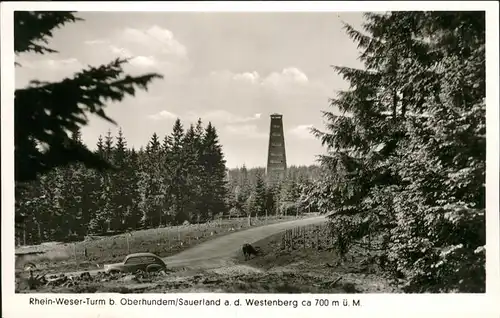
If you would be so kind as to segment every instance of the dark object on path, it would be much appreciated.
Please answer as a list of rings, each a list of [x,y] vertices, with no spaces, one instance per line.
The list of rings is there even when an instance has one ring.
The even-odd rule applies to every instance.
[[[84,280],[91,280],[91,276],[89,272],[83,272],[80,276],[81,279]]]
[[[257,246],[257,248],[255,248],[251,245],[247,243],[246,243],[242,246],[242,250],[245,257],[245,260],[249,260],[247,259],[252,255],[256,256],[260,254],[260,251]]]

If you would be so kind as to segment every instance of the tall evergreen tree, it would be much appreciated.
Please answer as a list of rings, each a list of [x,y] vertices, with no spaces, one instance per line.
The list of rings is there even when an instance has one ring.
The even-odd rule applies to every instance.
[[[104,144],[103,140],[102,135],[99,135],[97,145],[96,143],[97,149],[97,154],[101,156],[101,158],[104,158]]]
[[[203,201],[207,210],[207,214],[205,219],[213,217],[218,214],[225,214],[227,211],[227,207],[225,203],[225,199],[227,194],[226,179],[226,172],[225,161],[221,146],[219,143],[218,135],[215,127],[209,122],[205,130],[203,141],[203,152],[201,156],[201,160],[204,173],[208,178],[205,179],[204,185],[204,189],[209,189],[210,191],[204,193]]]
[[[184,210],[186,184],[184,176],[185,174],[185,165],[183,161],[184,129],[180,119],[177,119],[174,124],[171,136],[172,143],[169,155],[169,167],[171,184],[170,191],[172,202],[169,214],[170,214],[173,220],[178,223],[182,222],[187,219]]]
[[[128,158],[127,143],[120,127],[112,153],[112,161],[117,169],[116,171],[110,172],[112,181],[110,185],[112,189],[111,190],[112,209],[113,209],[111,217],[111,228],[114,230],[121,231],[126,227],[125,224],[126,216],[132,204],[132,197],[129,195],[131,191],[130,186],[135,187],[134,185],[129,183],[128,166]]]
[[[266,199],[265,203],[266,209],[268,215],[275,215],[278,213],[279,207],[279,190],[278,186],[274,183],[268,183],[266,187]]]
[[[383,235],[383,259],[388,260],[389,269],[394,273],[405,278],[407,291],[484,291],[484,176],[485,150],[484,57],[485,29],[483,12],[392,12],[385,14],[366,14],[365,33],[346,25],[346,30],[363,51],[360,58],[366,66],[364,70],[341,67],[334,68],[351,83],[351,90],[340,92],[331,104],[346,115],[336,115],[332,112],[325,112],[328,132],[315,131],[329,149],[329,154],[322,157],[328,182],[322,182],[317,204],[321,207],[335,211],[331,225],[336,237],[337,248],[343,253],[347,252],[353,241],[364,236]]]
[[[248,199],[250,195],[251,189],[250,181],[249,180],[248,175],[248,171],[245,165],[243,165],[240,169],[238,186],[235,190],[235,194],[238,208],[242,210],[244,210],[245,203]]]
[[[139,160],[140,154],[136,152],[133,147],[129,152],[128,158],[127,173],[127,180],[128,184],[126,196],[129,197],[129,205],[126,211],[125,218],[126,229],[136,229],[140,227],[140,222],[141,218],[139,205],[141,200],[140,183]]]
[[[97,223],[95,226],[101,231],[107,231],[112,229],[113,211],[114,213],[115,208],[113,205],[113,177],[112,171],[104,171],[102,174],[100,189],[101,187],[101,192],[99,209],[97,213]],[[112,162],[113,158],[114,145],[112,133],[109,129],[104,140],[104,157],[107,162]]]
[[[106,137],[105,135],[104,148],[104,154],[106,159],[108,160],[112,160],[112,155],[114,148],[113,135],[112,137],[111,130],[108,130]]]
[[[266,214],[266,195],[267,191],[265,182],[263,177],[259,172],[257,175],[257,179],[255,187],[253,192],[254,196],[253,208],[254,208],[253,214],[257,216],[262,216]]]
[[[149,180],[148,185],[148,192],[147,209],[148,219],[151,225],[158,226],[165,223],[165,211],[163,210],[164,202],[166,199],[166,193],[163,181],[162,170],[162,149],[158,134],[154,133],[153,134],[149,143],[149,148],[147,153],[148,177]]]
[[[184,214],[185,219],[191,222],[199,220],[199,208],[203,209],[203,201],[199,200],[202,190],[203,171],[199,164],[200,150],[200,143],[196,134],[194,126],[192,124],[186,131],[183,139],[182,156],[182,179],[185,180],[184,195],[183,193],[184,198],[197,198],[194,200],[185,200],[183,204]]]
[[[127,144],[121,128],[120,128],[118,132],[118,136],[116,137],[116,141],[113,153],[113,161],[115,165],[116,166],[121,169],[124,165],[126,161],[127,153]]]

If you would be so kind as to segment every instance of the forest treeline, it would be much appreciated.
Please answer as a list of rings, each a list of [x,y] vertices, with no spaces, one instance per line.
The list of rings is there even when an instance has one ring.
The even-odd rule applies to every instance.
[[[120,129],[115,137],[110,133],[99,137],[95,153],[113,165],[115,169],[102,172],[88,168],[78,163],[56,168],[41,176],[35,181],[17,184],[16,216],[23,219],[20,229],[16,231],[17,241],[22,244],[31,244],[55,240],[80,239],[86,235],[100,233],[112,233],[187,223],[199,223],[223,217],[260,216],[303,212],[310,209],[303,201],[313,179],[319,177],[319,167],[289,167],[286,178],[278,182],[267,182],[264,169],[243,167],[228,170],[215,127],[210,123],[204,127],[201,120],[184,128],[180,120],[175,121],[171,134],[161,137],[154,133],[145,147],[136,150],[128,147],[124,132]],[[83,145],[80,130],[75,130],[71,135],[72,141]]]

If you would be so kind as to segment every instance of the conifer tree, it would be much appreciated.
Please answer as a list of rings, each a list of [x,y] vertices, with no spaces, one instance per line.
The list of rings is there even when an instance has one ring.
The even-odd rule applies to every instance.
[[[154,132],[150,140],[146,155],[147,159],[148,179],[148,184],[147,191],[148,195],[147,200],[147,217],[151,225],[158,226],[165,223],[165,211],[163,211],[164,201],[166,197],[165,189],[163,185],[163,177],[161,174],[161,166],[162,152],[159,136]]]
[[[125,226],[126,215],[130,209],[132,197],[129,195],[131,191],[128,187],[135,187],[134,185],[129,183],[128,176],[127,156],[128,154],[126,141],[121,128],[120,128],[117,135],[115,145],[112,151],[112,161],[117,170],[108,173],[111,175],[112,182],[111,187],[112,185],[111,197],[113,210],[111,218],[112,228],[115,230],[123,230]]]
[[[254,196],[254,203],[253,201],[254,207],[254,215],[258,216],[262,216],[266,214],[266,186],[265,182],[261,173],[258,173],[257,176],[255,187],[253,192]]]
[[[104,158],[104,144],[103,140],[102,135],[99,135],[97,145],[96,143],[97,149],[97,154],[101,156],[101,158]]]
[[[128,186],[126,187],[127,191],[125,194],[129,199],[129,205],[125,212],[125,223],[127,229],[136,229],[140,227],[140,223],[141,217],[139,205],[141,200],[140,184],[139,159],[140,154],[133,148],[128,152],[127,169],[127,179]]]
[[[266,210],[268,215],[276,215],[278,211],[279,207],[279,190],[278,186],[274,183],[269,182],[266,187],[266,199],[265,204]]]
[[[112,137],[111,130],[108,130],[106,137],[105,135],[104,148],[104,153],[106,160],[111,161],[113,160],[112,155],[114,148],[113,135]]]
[[[101,193],[99,209],[98,214],[100,219],[99,224],[104,223],[102,231],[117,230],[112,227],[114,224],[113,219],[114,219],[113,215],[115,210],[113,199],[113,193],[114,189],[113,184],[113,171],[102,171],[101,186]],[[114,146],[113,137],[109,129],[104,141],[104,155],[106,162],[113,162],[113,156]]]
[[[118,132],[118,136],[116,137],[116,141],[113,153],[113,161],[116,167],[121,168],[119,169],[123,168],[124,164],[126,163],[127,149],[127,143],[123,134],[123,132],[121,128],[120,128]]]
[[[197,200],[191,200],[187,198],[195,198],[196,194],[200,192],[200,170],[198,166],[198,155],[194,126],[192,124],[186,131],[183,138],[182,145],[181,156],[182,160],[179,166],[181,179],[183,184],[183,199],[181,204],[183,212],[182,220],[191,222],[196,219],[197,211],[199,205]]]
[[[170,213],[175,222],[181,223],[187,219],[185,213],[185,199],[186,181],[185,177],[186,173],[186,167],[184,161],[183,149],[184,143],[184,129],[180,119],[177,119],[174,124],[171,136],[172,144],[169,159],[170,172],[172,181],[170,194],[171,192],[172,203]]]
[[[362,52],[359,58],[366,64],[364,69],[335,67],[336,71],[351,83],[350,90],[341,92],[331,102],[344,116],[325,111],[328,132],[315,131],[329,151],[328,155],[322,157],[326,181],[319,183],[318,206],[325,211],[334,211],[331,224],[338,250],[345,254],[356,239],[378,235],[382,236],[383,262],[391,273],[405,279],[405,290],[412,292],[466,291],[471,292],[484,291],[484,167],[485,159],[484,48],[485,38],[484,12],[392,12],[384,14],[365,14],[364,33],[346,25],[345,30],[358,44]]]
[[[209,122],[205,130],[202,142],[203,147],[202,150],[201,161],[203,170],[206,177],[202,187],[211,191],[205,193],[202,200],[205,204],[205,208],[207,209],[205,220],[208,218],[212,218],[218,214],[224,214],[227,212],[227,208],[225,200],[227,194],[226,179],[226,163],[221,145],[219,143],[218,135],[215,127]]]
[[[245,163],[239,170],[239,179],[238,186],[235,190],[235,194],[237,203],[239,209],[244,210],[245,208],[245,203],[248,199],[250,195],[251,188],[250,183],[248,176],[248,171],[245,165]]]

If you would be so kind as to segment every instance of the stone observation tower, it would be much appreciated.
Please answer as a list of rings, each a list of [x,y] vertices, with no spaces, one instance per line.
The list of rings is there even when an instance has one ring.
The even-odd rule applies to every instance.
[[[287,166],[286,161],[286,155],[285,148],[283,122],[282,115],[278,114],[272,114],[270,122],[270,130],[268,152],[268,156],[266,174],[270,180],[275,180],[283,177],[286,171]]]

